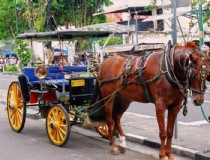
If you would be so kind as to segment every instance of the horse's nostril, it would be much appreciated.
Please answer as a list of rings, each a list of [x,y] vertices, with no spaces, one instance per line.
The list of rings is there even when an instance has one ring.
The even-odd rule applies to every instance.
[[[194,100],[194,104],[198,106],[202,104],[204,102],[201,100]]]

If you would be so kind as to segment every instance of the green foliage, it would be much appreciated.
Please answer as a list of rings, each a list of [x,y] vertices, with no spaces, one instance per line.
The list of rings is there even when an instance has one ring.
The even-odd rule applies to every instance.
[[[92,40],[90,39],[82,39],[78,40],[78,45],[76,50],[79,51],[84,51],[90,49],[91,49],[93,41],[93,38]],[[122,44],[123,42],[123,41],[121,37],[111,37],[111,38],[107,44],[107,46],[109,45]],[[99,39],[100,46],[103,46],[106,41],[107,38],[103,38]]]
[[[210,20],[210,2],[209,2],[206,0],[191,0],[191,6],[193,10],[198,10],[200,4],[201,5],[203,6],[203,12],[204,14],[203,19],[204,23],[209,22]],[[203,5],[204,4],[206,5]]]
[[[86,39],[80,39],[82,40],[78,40],[77,44],[78,42],[77,50],[80,51],[84,51],[90,49],[92,44],[92,40],[88,39],[90,40]]]
[[[144,6],[144,11],[147,12],[151,11],[155,9],[157,9],[157,4],[156,6],[157,0],[151,0],[151,1],[150,5],[149,5],[145,7]]]
[[[15,16],[14,3],[11,3],[15,1],[9,0],[11,1],[6,1],[0,0],[0,16],[1,14],[0,19],[0,37],[1,39],[6,38],[9,36],[10,37],[14,37],[15,35]]]
[[[93,14],[94,13],[103,11],[103,7],[106,6],[108,6],[112,4],[111,0],[79,0],[75,1],[57,0],[53,0],[53,4],[52,13],[53,14],[55,18],[57,23],[61,25],[64,25],[64,22],[68,22],[77,27],[82,27],[88,25],[97,23],[101,22],[105,22],[105,16],[103,15],[98,16],[94,17],[92,16]]]
[[[32,56],[32,54],[30,48],[29,50],[29,45],[26,43],[18,39],[15,39],[14,42],[16,44],[17,48],[14,49],[14,53],[16,54],[23,65],[25,68],[30,61]]]
[[[122,38],[120,37],[111,37],[111,38],[107,44],[107,47],[109,45],[122,44],[123,42]],[[106,38],[101,39],[99,41],[101,46],[103,46],[106,40]]]
[[[203,4],[207,2],[207,0],[191,0],[191,7],[194,8],[198,5],[200,4],[198,3]]]
[[[9,72],[14,71],[12,72],[17,71],[17,67],[13,65],[10,65],[6,67],[6,71],[11,71]]]
[[[51,9],[49,17],[47,15],[48,12],[46,11],[49,0],[0,0],[0,30],[0,40],[4,39],[15,38],[17,33],[21,33],[27,30],[46,31],[47,18],[51,18],[48,22],[50,21],[52,26],[52,30],[56,30],[57,25],[63,26],[62,25],[70,24],[77,27],[81,27],[92,24],[105,22],[106,19],[104,15],[101,15],[94,17],[91,15],[94,13],[103,11],[103,6],[108,6],[112,4],[111,0],[52,0],[52,4],[49,4]],[[15,16],[17,12],[17,17]]]

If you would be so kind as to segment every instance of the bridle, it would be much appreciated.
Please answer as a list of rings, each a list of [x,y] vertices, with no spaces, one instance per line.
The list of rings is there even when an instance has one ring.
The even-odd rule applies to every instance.
[[[189,74],[190,72],[190,76],[189,79],[193,79],[195,75],[195,74],[192,69],[193,68],[194,68],[200,72],[201,77],[200,90],[198,90],[194,88],[193,89],[190,85],[189,89],[193,92],[200,93],[200,94],[204,94],[206,89],[206,85],[204,84],[206,84],[205,80],[206,82],[205,75],[207,71],[207,68],[205,63],[205,59],[203,55],[202,56],[202,67],[200,68],[197,67],[196,64],[192,63],[190,65],[191,68]]]
[[[174,71],[174,67],[173,56],[175,49],[175,47],[174,47],[169,51],[168,55],[167,53],[164,53],[163,59],[164,59],[165,68],[166,70],[164,71],[161,69],[162,72],[166,73],[170,83],[177,85],[182,93],[183,93],[185,97],[187,97],[188,89],[192,91],[200,94],[204,94],[206,89],[205,80],[205,76],[207,69],[205,68],[207,68],[205,64],[205,59],[203,55],[201,55],[202,59],[202,67],[200,68],[196,66],[196,64],[191,61],[188,62],[188,63],[190,64],[185,66],[185,65],[181,64],[181,55],[187,55],[184,61],[184,64],[187,63],[187,60],[188,60],[190,55],[196,52],[200,52],[197,50],[186,51],[186,49],[184,49],[182,54],[179,55],[178,60],[179,65],[181,69],[186,76],[186,79],[184,80],[180,80],[177,76]],[[191,87],[190,80],[194,78],[195,75],[193,71],[193,68],[197,70],[199,70],[201,77],[200,90]]]

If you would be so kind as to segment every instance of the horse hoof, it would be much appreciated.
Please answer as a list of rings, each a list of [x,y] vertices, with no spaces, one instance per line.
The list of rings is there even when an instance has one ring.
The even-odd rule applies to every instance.
[[[114,155],[119,155],[120,153],[118,149],[119,148],[113,148],[115,149],[111,149],[111,154]]]
[[[168,160],[175,160],[174,156],[170,153],[166,153],[166,155],[168,158]]]
[[[118,146],[118,150],[121,151],[119,152],[123,154],[126,153],[126,148],[121,146]]]
[[[169,155],[168,160],[174,160],[176,159],[172,156],[170,156]]]
[[[166,156],[160,156],[160,158],[159,156],[160,160],[166,160],[165,157]]]

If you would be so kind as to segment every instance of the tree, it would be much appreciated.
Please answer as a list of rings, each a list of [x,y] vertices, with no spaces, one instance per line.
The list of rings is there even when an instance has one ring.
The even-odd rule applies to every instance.
[[[5,39],[9,37],[15,37],[15,19],[14,0],[10,0],[6,1],[4,0],[0,0],[0,16],[1,14],[0,19],[0,39]]]
[[[107,6],[112,4],[111,0],[0,0],[0,22],[1,20],[0,27],[0,39],[7,39],[16,36],[16,20],[17,20],[19,33],[23,32],[26,30],[45,31],[50,25],[52,30],[55,30],[56,26],[55,22],[59,25],[64,25],[68,28],[69,24],[73,25],[77,27],[82,27],[84,26],[101,22],[105,22],[106,19],[104,15],[93,17],[92,14],[96,12],[100,12],[103,10],[103,6]],[[55,21],[51,17],[55,17]],[[16,18],[16,10],[17,12],[17,19]]]
[[[69,24],[77,27],[81,27],[92,24],[101,22],[105,22],[105,16],[103,15],[95,17],[91,16],[94,14],[92,13],[100,12],[103,10],[103,6],[108,6],[112,4],[111,0],[76,0],[78,1],[72,0],[53,0],[52,9],[52,14],[54,17],[57,23],[61,25],[66,25],[67,28]]]
[[[14,52],[18,57],[20,61],[23,65],[25,67],[27,66],[31,59],[32,55],[30,48],[29,50],[29,45],[21,40],[17,39],[15,39],[14,42],[16,44],[17,48],[14,49]]]

